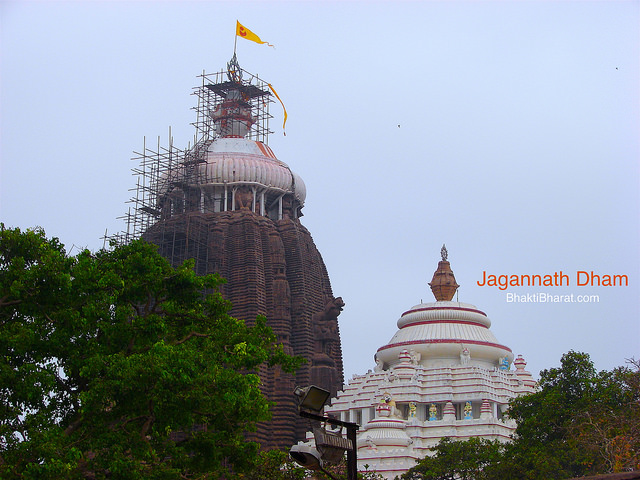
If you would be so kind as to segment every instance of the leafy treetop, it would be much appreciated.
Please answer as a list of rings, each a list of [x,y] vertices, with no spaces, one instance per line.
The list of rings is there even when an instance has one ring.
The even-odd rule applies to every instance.
[[[251,373],[263,368],[280,368],[291,373],[301,361],[285,354],[263,317],[251,326],[228,315],[229,305],[217,291],[222,279],[215,275],[196,276],[190,261],[174,269],[153,247],[141,240],[95,253],[86,250],[70,257],[57,239],[48,239],[41,229],[22,231],[0,226],[0,478],[163,478],[230,478],[254,467],[259,445],[245,441],[244,433],[269,418],[269,402],[261,395],[259,376]]]

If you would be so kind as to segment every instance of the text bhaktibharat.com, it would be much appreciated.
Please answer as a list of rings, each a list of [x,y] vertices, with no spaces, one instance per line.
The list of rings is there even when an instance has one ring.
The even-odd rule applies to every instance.
[[[599,295],[586,295],[564,294],[553,294],[542,292],[537,293],[519,294],[509,292],[505,294],[507,303],[600,303]]]

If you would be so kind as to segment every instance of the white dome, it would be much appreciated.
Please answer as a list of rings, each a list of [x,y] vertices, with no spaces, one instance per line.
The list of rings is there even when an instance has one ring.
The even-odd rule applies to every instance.
[[[242,184],[263,186],[286,193],[292,193],[302,205],[306,197],[306,187],[300,176],[294,173],[285,163],[278,160],[272,150],[266,145],[261,142],[242,138],[228,138],[222,137],[212,142],[204,158],[206,163],[200,164],[200,185],[221,184],[235,185]]]
[[[514,360],[510,348],[500,344],[489,328],[492,323],[485,313],[470,304],[448,301],[440,301],[416,305],[401,316],[397,323],[399,329],[386,345],[378,349],[376,357],[387,365],[394,366],[400,362],[399,355],[404,350],[412,350],[421,356],[420,363],[424,365],[446,365],[452,363],[459,363],[463,349],[467,349],[472,363],[497,366],[500,359],[506,357],[510,364]]]

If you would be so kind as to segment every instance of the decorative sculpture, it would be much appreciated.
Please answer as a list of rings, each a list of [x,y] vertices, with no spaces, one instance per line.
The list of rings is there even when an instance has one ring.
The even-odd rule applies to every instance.
[[[368,448],[369,449],[374,451],[377,452],[377,447],[370,435],[367,435],[365,442]]]
[[[376,358],[375,359],[376,367],[375,365],[374,370],[375,372],[379,372],[383,371],[383,363],[380,359]]]
[[[502,370],[509,370],[510,368],[510,364],[508,359],[505,355],[505,357],[501,357],[499,360],[499,369]]]
[[[472,419],[472,407],[471,402],[467,401],[465,404],[464,411],[464,418],[465,420]]]
[[[235,205],[237,210],[247,210],[251,208],[253,201],[253,191],[248,187],[243,185],[237,188],[235,192]]]
[[[417,406],[415,402],[409,402],[409,408],[408,419],[415,419],[417,415]]]
[[[386,383],[391,383],[398,379],[398,376],[394,373],[391,371],[387,371],[384,378]]]
[[[470,360],[470,352],[468,348],[463,345],[462,344],[462,349],[460,355],[460,360],[462,365],[466,365],[469,364]]]
[[[332,298],[326,303],[323,311],[315,314],[312,318],[313,329],[315,344],[313,362],[314,365],[323,364],[333,365],[334,361],[330,359],[333,357],[335,339],[339,338],[336,326],[336,319],[340,314],[345,304],[340,296],[336,298]]]
[[[386,392],[383,395],[382,401],[377,410],[380,416],[388,416],[397,418],[401,418],[400,411],[397,409],[395,400],[393,398],[390,393]]]
[[[418,365],[420,360],[421,360],[421,354],[412,349],[408,351],[411,359],[411,363],[414,365]]]
[[[429,408],[429,421],[436,421],[437,419],[437,409],[436,405],[432,403]]]

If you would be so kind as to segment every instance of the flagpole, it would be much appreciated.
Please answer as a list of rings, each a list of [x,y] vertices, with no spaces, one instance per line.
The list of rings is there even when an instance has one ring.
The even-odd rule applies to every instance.
[[[237,38],[238,37],[237,32],[237,24],[236,27],[236,32],[234,36],[234,57],[236,54]]]

